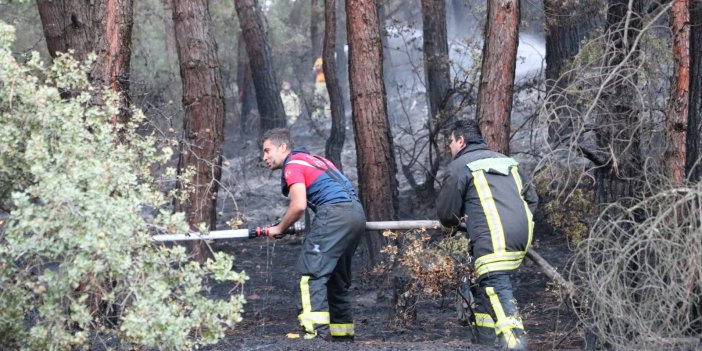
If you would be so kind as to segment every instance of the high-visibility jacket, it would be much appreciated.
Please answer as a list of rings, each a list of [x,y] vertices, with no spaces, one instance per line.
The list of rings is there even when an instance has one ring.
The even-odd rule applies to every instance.
[[[315,75],[315,83],[325,83],[325,78],[323,70],[323,61],[322,57],[318,57],[320,58],[317,58],[314,64],[313,68]]]
[[[465,221],[468,234],[471,240],[472,255],[475,259],[475,270],[478,278],[489,272],[509,271],[518,268],[531,243],[533,229],[532,212],[536,209],[538,198],[532,187],[524,187],[517,161],[499,153],[489,150],[483,142],[469,144],[459,152],[449,166],[448,173],[437,200],[437,213],[442,225],[450,227]]]

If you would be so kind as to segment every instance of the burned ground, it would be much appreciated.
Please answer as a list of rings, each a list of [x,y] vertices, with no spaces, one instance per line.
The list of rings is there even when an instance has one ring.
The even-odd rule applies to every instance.
[[[450,291],[443,298],[420,300],[417,306],[417,323],[408,327],[399,328],[390,323],[393,304],[392,286],[368,278],[368,266],[357,252],[354,264],[354,280],[352,289],[355,297],[354,311],[357,337],[355,343],[330,343],[289,338],[287,333],[299,333],[294,293],[297,282],[294,264],[302,241],[301,237],[287,237],[278,241],[263,239],[220,241],[212,244],[212,249],[232,253],[235,257],[235,270],[245,272],[251,277],[243,288],[247,301],[244,318],[222,341],[205,350],[448,350],[489,350],[493,349],[471,343],[469,328],[458,324],[455,306],[456,294]],[[267,170],[260,161],[260,153],[255,139],[236,144],[229,144],[227,148],[229,164],[223,180],[232,195],[220,201],[222,230],[226,221],[238,214],[249,224],[271,224],[284,213],[287,202],[280,194],[280,173]],[[526,260],[513,277],[516,297],[523,317],[529,345],[531,350],[580,349],[582,337],[576,326],[576,319],[566,304],[559,299],[549,280],[533,262]],[[534,248],[557,269],[565,266],[569,252],[568,243],[564,238],[536,228]],[[433,204],[420,203],[401,183],[401,198],[400,219],[433,219]],[[323,139],[306,132],[303,124],[292,129],[299,145],[305,145],[314,153],[323,153]],[[356,182],[355,151],[352,136],[347,141],[342,155],[344,171],[352,181]],[[218,285],[212,288],[211,295],[224,298],[231,292],[232,286]]]

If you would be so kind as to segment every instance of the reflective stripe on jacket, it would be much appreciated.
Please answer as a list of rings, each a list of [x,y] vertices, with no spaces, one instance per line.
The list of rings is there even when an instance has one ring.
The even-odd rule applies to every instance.
[[[478,278],[488,272],[508,271],[516,269],[520,264],[531,242],[533,228],[532,213],[536,208],[538,198],[531,187],[524,188],[517,161],[499,153],[488,150],[486,145],[481,143],[475,144],[471,143],[458,153],[449,166],[448,174],[437,200],[437,215],[444,226],[456,226],[465,218],[467,231],[471,241],[472,255],[476,258],[475,267]]]

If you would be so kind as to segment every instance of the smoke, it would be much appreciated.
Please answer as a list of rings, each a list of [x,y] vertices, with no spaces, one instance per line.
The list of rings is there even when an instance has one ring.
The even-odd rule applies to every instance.
[[[422,49],[423,41],[421,29],[415,28],[410,25],[393,23],[387,27],[387,45],[384,49],[386,63],[385,67],[390,70],[386,73],[387,85],[398,84],[404,87],[416,87],[425,92],[424,77],[424,66]],[[481,56],[483,46],[482,35],[472,35],[468,35],[449,37],[449,56],[451,64],[450,69],[452,79],[463,81],[466,77],[466,73],[474,69],[480,69],[475,60]],[[545,40],[543,34],[523,33],[519,37],[515,75],[515,82],[525,77],[534,75],[544,68],[545,60]]]

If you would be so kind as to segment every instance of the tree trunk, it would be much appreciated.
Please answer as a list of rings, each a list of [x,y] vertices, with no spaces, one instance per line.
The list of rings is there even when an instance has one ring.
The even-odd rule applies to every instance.
[[[629,76],[633,79],[615,79],[606,84],[602,99],[603,110],[599,111],[596,132],[597,146],[602,155],[608,155],[606,161],[597,168],[595,176],[596,180],[595,198],[597,203],[602,205],[626,199],[634,200],[643,196],[644,176],[641,171],[645,169],[640,150],[640,117],[634,104],[636,100],[634,95],[639,59],[638,49],[635,45],[635,39],[642,27],[642,2],[634,1],[635,8],[628,9],[629,0],[611,0],[607,14],[607,30],[605,34],[610,44],[608,52],[603,53],[608,56],[609,67],[617,67],[618,71],[611,74]]]
[[[100,87],[108,87],[119,94],[119,113],[111,118],[111,122],[123,124],[127,123],[131,116],[128,95],[131,52],[131,36],[133,21],[133,0],[103,0],[96,3],[96,11],[101,16],[96,16],[95,27],[98,34],[93,51],[98,55],[90,74],[91,82]]]
[[[336,5],[336,0],[325,0],[325,30],[323,52],[323,67],[327,89],[330,97],[331,115],[332,124],[329,138],[327,139],[325,149],[325,156],[342,171],[341,154],[345,140],[346,124],[342,94],[336,74],[336,65],[334,54],[336,47],[336,17],[335,13]]]
[[[345,1],[337,0],[336,2],[336,20],[337,24],[336,45],[336,74],[341,90],[342,98],[344,109],[344,117],[350,110],[349,86],[348,67],[348,58],[345,49],[347,43],[346,26]]]
[[[482,133],[490,149],[509,155],[509,145],[513,89],[515,74],[519,24],[520,18],[520,0],[492,1],[488,0],[488,13],[485,34],[482,64],[476,116],[481,128]]]
[[[260,120],[258,117],[251,116],[252,111],[256,105],[256,97],[255,88],[253,84],[252,76],[244,41],[242,34],[238,41],[237,66],[237,84],[239,92],[239,100],[241,105],[240,110],[240,127],[243,135],[252,135],[258,132]]]
[[[434,185],[442,157],[442,149],[439,145],[438,138],[447,118],[442,111],[446,99],[449,93],[450,86],[449,59],[446,19],[446,6],[444,0],[421,0],[423,24],[423,48],[424,67],[429,113],[427,127],[429,134],[428,142],[429,144],[427,160],[428,166],[425,171],[425,177],[420,196],[427,198],[432,198],[436,195]]]
[[[256,92],[256,99],[260,116],[260,134],[269,129],[282,127],[286,127],[284,108],[280,96],[280,85],[275,74],[268,36],[264,23],[263,15],[255,0],[235,0],[235,5],[247,50],[252,77]]]
[[[689,8],[690,0],[674,0],[670,12],[671,31],[673,38],[673,44],[672,48],[675,65],[675,71],[671,88],[671,95],[668,102],[666,130],[667,134],[666,169],[668,179],[676,185],[682,185],[685,179],[685,171],[686,149],[685,149],[689,101],[690,73],[690,29],[689,25],[690,15]]]
[[[449,61],[446,21],[445,0],[421,0],[423,24],[423,52],[425,76],[427,84],[427,94],[430,120],[436,118],[440,110],[443,101],[447,96],[450,86]]]
[[[104,0],[96,1],[74,0],[60,0],[56,1],[36,0],[50,55],[55,58],[58,52],[67,52],[73,49],[73,57],[80,61],[85,60],[90,52],[95,52],[97,56],[89,74],[90,83],[99,88],[108,87],[119,95],[120,108],[118,114],[110,119],[112,123],[126,123],[130,116],[128,93],[131,51],[131,33],[133,21],[133,0]],[[104,104],[102,93],[98,91],[91,103]],[[72,97],[77,92],[64,92],[65,97]]]
[[[395,219],[397,208],[397,191],[396,168],[393,144],[387,113],[386,96],[382,68],[383,60],[376,6],[374,0],[347,0],[346,5],[349,52],[349,65],[350,87],[357,154],[358,176],[360,195],[369,221],[391,220]],[[384,241],[380,233],[366,235],[371,263],[378,263],[379,253]]]
[[[567,74],[568,68],[567,63],[572,60],[580,50],[581,42],[594,30],[601,27],[604,23],[604,18],[601,10],[603,5],[601,0],[590,0],[582,2],[577,2],[557,0],[544,0],[546,43],[546,65],[545,72],[547,97],[546,105],[550,113],[554,114],[549,123],[549,140],[551,144],[556,145],[569,138],[572,133],[573,122],[569,113],[574,106],[569,106],[564,97],[564,90],[571,82],[571,74]]]
[[[178,174],[182,176],[192,171],[188,184],[179,183],[178,189],[185,192],[185,200],[176,202],[176,210],[184,212],[192,229],[196,231],[201,223],[214,230],[216,222],[216,200],[221,171],[224,117],[224,99],[219,62],[216,55],[217,49],[207,0],[174,0],[174,20],[181,79],[183,83],[184,134],[178,166]],[[196,260],[203,262],[206,256],[205,245],[201,242],[194,242],[191,246],[191,252]]]
[[[691,63],[690,72],[690,97],[687,136],[686,168],[689,174],[690,180],[696,181],[700,179],[700,168],[699,159],[702,140],[700,136],[702,124],[702,77],[702,45],[702,1],[692,1],[690,7],[690,59]]]
[[[84,0],[37,0],[37,6],[40,16],[47,44],[48,50],[52,58],[55,58],[58,52],[68,52],[69,49],[74,51],[73,56],[79,61],[83,61],[87,56],[87,54],[93,50],[96,33],[93,26],[93,7],[90,1]]]

